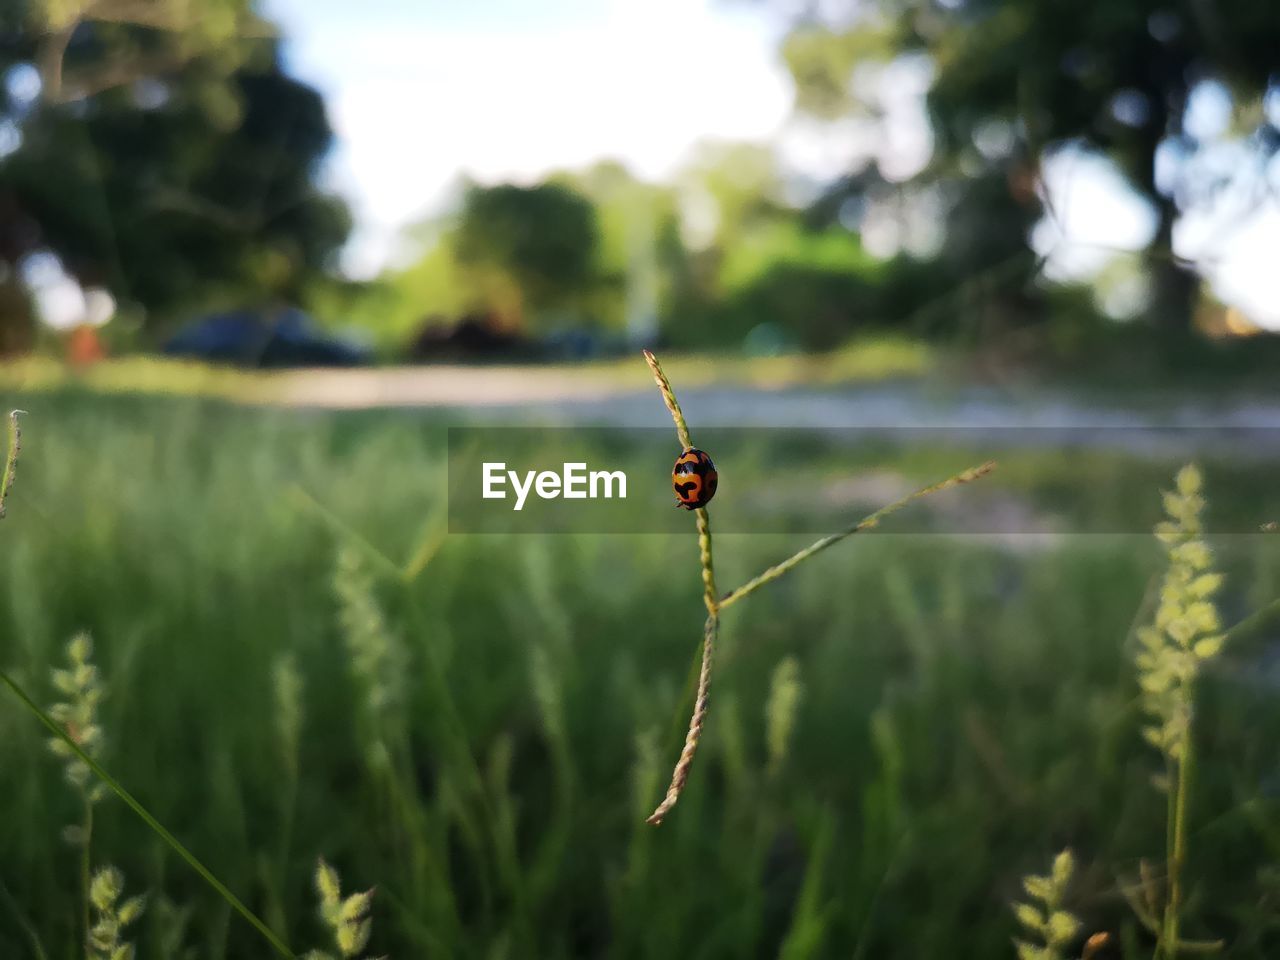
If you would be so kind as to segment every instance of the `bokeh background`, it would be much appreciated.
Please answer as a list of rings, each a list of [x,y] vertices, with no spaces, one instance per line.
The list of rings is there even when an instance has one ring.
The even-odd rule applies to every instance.
[[[353,889],[376,886],[370,957],[1013,957],[1020,880],[1069,844],[1081,864],[1070,905],[1113,957],[1150,957],[1153,942],[1125,901],[1144,858],[1159,876],[1165,841],[1162,759],[1142,742],[1133,631],[1151,616],[1164,555],[1150,533],[1179,464],[1201,463],[1227,625],[1275,608],[1280,592],[1280,519],[1280,8],[1253,0],[843,0],[484,0],[466,5],[402,0],[9,0],[0,11],[0,401],[26,411],[22,463],[0,532],[0,664],[42,705],[59,699],[51,675],[75,632],[89,631],[103,684],[101,761],[299,954],[327,944],[311,876],[322,855]],[[717,570],[726,590],[832,528],[970,464],[997,458],[998,472],[828,552],[726,613],[711,715],[686,796],[662,827],[645,826],[685,734],[702,613],[696,538],[670,510],[647,532],[450,532],[450,427],[523,427],[530,458],[576,458],[664,478],[672,458],[626,438],[670,426],[640,349],[661,354],[695,434],[722,465]],[[1241,958],[1280,950],[1280,628],[1263,616],[1202,678],[1185,930]],[[83,957],[84,808],[29,713],[0,697],[0,956]],[[149,907],[129,931],[140,958],[266,958],[271,948],[116,799],[95,804],[88,862],[117,865]]]

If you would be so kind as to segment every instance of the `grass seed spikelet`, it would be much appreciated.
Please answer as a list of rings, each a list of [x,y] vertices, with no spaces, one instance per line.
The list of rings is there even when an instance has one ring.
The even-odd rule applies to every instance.
[[[1015,902],[1012,906],[1015,917],[1028,939],[1014,939],[1018,960],[1064,960],[1066,950],[1079,933],[1082,924],[1077,917],[1062,907],[1075,867],[1073,855],[1069,849],[1058,854],[1048,875],[1030,875],[1024,878],[1023,885],[1027,900]]]
[[[89,896],[94,915],[94,922],[88,933],[87,960],[131,960],[135,955],[134,945],[124,939],[126,929],[143,915],[146,904],[145,896],[135,896],[121,901],[124,890],[124,879],[120,871],[111,865],[98,870],[92,878]]]
[[[339,873],[321,858],[317,864],[314,880],[319,900],[320,916],[332,939],[337,952],[336,956],[346,960],[360,957],[367,947],[372,934],[371,906],[374,893],[372,889],[342,897]],[[306,960],[334,960],[334,954],[321,951],[312,951],[306,955]]]

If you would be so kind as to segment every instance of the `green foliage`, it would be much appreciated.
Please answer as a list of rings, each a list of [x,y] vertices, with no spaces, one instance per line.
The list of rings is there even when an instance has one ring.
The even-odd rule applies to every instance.
[[[704,234],[697,246],[729,251],[742,240],[744,233],[788,218],[791,211],[783,199],[783,174],[776,154],[770,146],[756,143],[731,141],[709,141],[697,147],[692,160],[676,175],[676,185],[689,201],[701,209],[695,220],[709,219],[710,230],[705,229],[708,223],[696,224],[695,233]]]
[[[783,179],[772,149],[753,143],[706,143],[670,184],[644,184],[618,164],[602,163],[578,173],[560,173],[538,187],[471,187],[460,211],[421,228],[427,249],[413,267],[385,276],[358,309],[371,325],[405,334],[428,315],[454,317],[478,307],[537,333],[564,323],[620,332],[632,321],[657,321],[664,339],[679,347],[739,345],[757,328],[775,329],[782,346],[829,350],[859,332],[900,318],[934,287],[907,264],[883,265],[865,253],[854,234],[841,225],[812,226],[784,202]]]
[[[390,271],[358,294],[344,314],[376,330],[388,344],[401,345],[429,319],[454,320],[468,313],[483,313],[511,331],[541,333],[561,325],[620,325],[622,319],[617,278],[617,210],[608,213],[585,194],[577,178],[562,176],[530,187],[507,184],[493,186],[469,185],[457,210],[421,224],[412,231],[424,252],[409,268]]]
[[[720,317],[710,335],[719,338],[732,334],[742,338],[763,324],[778,329],[788,342],[809,350],[831,349],[854,335],[885,322],[884,278],[887,272],[866,254],[855,236],[843,229],[810,230],[794,222],[776,221],[736,238],[726,250],[720,278],[726,296]]]
[[[599,238],[595,210],[589,201],[567,186],[544,182],[530,187],[511,185],[469,188],[464,199],[453,243],[457,262],[470,271],[486,297],[486,305],[519,327],[528,313],[531,318],[539,311],[568,306],[594,282]]]
[[[211,62],[230,70],[242,62],[244,48],[237,40],[266,34],[266,24],[254,14],[252,0],[208,0],[197,10],[182,0],[152,0],[142,4],[129,0],[24,0],[16,22],[28,31],[19,35],[18,49],[28,53],[40,71],[42,101],[52,105],[67,103],[180,69],[195,61]]]
[[[736,243],[727,249],[721,273],[721,281],[729,292],[751,287],[781,265],[818,270],[840,271],[856,280],[858,275],[871,272],[876,266],[874,259],[864,252],[858,238],[846,230],[810,230],[793,221],[779,220],[762,225],[748,235],[738,237]]]
[[[6,239],[0,257],[12,266],[32,252],[51,249],[81,283],[109,288],[128,319],[154,326],[204,308],[298,298],[316,281],[348,234],[350,220],[343,202],[318,191],[312,178],[333,137],[320,94],[283,73],[278,43],[242,0],[220,0],[200,7],[174,2],[109,2],[63,4],[0,53],[0,68],[33,61],[42,71],[41,103],[12,117],[21,138],[17,149],[0,160],[0,196],[6,197]]]
[[[660,317],[669,318],[678,311],[681,298],[688,295],[689,254],[680,233],[679,189],[673,185],[648,183],[635,177],[623,165],[605,160],[579,173],[561,173],[552,178],[579,192],[595,206],[599,235],[596,282],[583,301],[583,309],[605,330],[621,332],[632,318],[632,311],[650,309]]]
[[[877,299],[874,291],[864,278],[844,268],[782,262],[770,266],[766,273],[732,300],[726,314],[734,321],[733,326],[745,326],[749,331],[763,324],[777,325],[788,340],[810,350],[832,349],[856,331],[865,332],[873,318]]]
[[[854,29],[842,30],[827,29],[819,23],[801,23],[786,36],[782,45],[782,58],[796,83],[797,107],[810,114],[828,119],[838,119],[849,115],[869,112],[850,81],[857,67],[890,62],[900,51],[903,39],[888,18],[874,17]]]
[[[1179,213],[1222,186],[1189,168],[1169,167],[1177,186],[1156,182],[1156,153],[1166,144],[1184,158],[1202,146],[1184,128],[1184,114],[1193,85],[1206,77],[1224,82],[1231,91],[1238,141],[1267,156],[1280,144],[1258,104],[1273,82],[1280,21],[1267,5],[1244,0],[1185,10],[1150,0],[1041,3],[1034,0],[973,0],[923,5],[903,0],[831,7],[823,18],[802,19],[783,43],[783,57],[797,85],[799,108],[822,119],[854,118],[865,126],[877,122],[876,77],[883,65],[924,57],[932,69],[928,105],[935,141],[934,161],[916,183],[945,184],[953,194],[953,224],[947,247],[986,270],[1006,259],[1008,247],[1027,243],[1028,226],[1041,212],[1035,189],[1041,155],[1066,143],[1105,152],[1155,211],[1158,220],[1146,266],[1155,288],[1151,314],[1165,327],[1184,332],[1190,325],[1196,280],[1173,256],[1172,232]],[[1003,289],[1015,292],[1028,276],[1025,270]],[[980,235],[981,244],[970,247],[962,233]]]

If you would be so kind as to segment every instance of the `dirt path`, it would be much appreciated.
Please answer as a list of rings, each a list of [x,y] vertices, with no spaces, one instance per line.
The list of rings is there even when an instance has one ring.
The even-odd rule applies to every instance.
[[[432,366],[359,370],[309,371],[278,374],[273,381],[275,400],[286,405],[323,407],[334,409],[362,409],[382,407],[517,407],[529,404],[559,403],[599,399],[617,392],[617,378],[593,369],[579,373],[556,368],[477,367]]]
[[[1030,386],[940,385],[923,378],[848,386],[759,388],[726,385],[681,389],[681,403],[691,422],[706,427],[790,428],[869,431],[927,442],[931,436],[966,434],[976,442],[1006,446],[1074,446],[1120,449],[1164,455],[1189,451],[1273,455],[1280,453],[1280,395],[1221,398],[1134,394],[1121,399],[1101,400],[1078,393]],[[281,375],[273,380],[272,402],[293,406],[338,409],[401,408],[438,409],[460,422],[632,428],[665,426],[667,418],[660,399],[644,378],[598,369],[428,367],[358,371],[323,371]]]

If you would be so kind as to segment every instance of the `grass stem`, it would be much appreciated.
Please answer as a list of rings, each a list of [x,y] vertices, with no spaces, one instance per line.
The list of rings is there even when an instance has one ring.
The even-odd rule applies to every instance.
[[[956,486],[974,481],[992,472],[996,465],[994,461],[989,461],[942,481],[916,491],[874,512],[841,531],[820,539],[782,562],[768,569],[742,586],[730,592],[720,599],[719,606],[721,610],[747,596],[760,587],[781,577],[803,561],[851,536],[876,527],[885,518],[921,498]]]
[[[674,770],[671,782],[661,803],[647,819],[646,823],[656,826],[661,823],[678,801],[687,781],[700,740],[708,710],[710,684],[716,638],[718,634],[719,616],[712,612],[705,621],[701,664],[694,707],[684,745]]]
[[[714,574],[713,547],[709,516],[705,506],[696,510],[701,572],[704,588],[704,602],[708,614],[704,626],[703,645],[694,706],[682,751],[673,772],[672,779],[663,800],[645,821],[657,826],[677,803],[687,781],[700,740],[709,705],[710,683],[719,625],[719,604]],[[652,372],[665,404],[672,417],[682,447],[687,450],[693,446],[686,422],[674,392],[656,357],[646,349],[644,356]]]
[[[1161,940],[1163,960],[1175,960],[1179,952],[1180,913],[1182,905],[1182,874],[1186,853],[1186,828],[1189,785],[1192,763],[1192,748],[1191,731],[1189,723],[1182,734],[1178,759],[1175,761],[1177,781],[1172,814],[1172,844],[1168,860],[1168,893],[1163,920]]]
[[[91,844],[94,818],[93,801],[86,787],[83,792],[83,817],[81,826],[79,867],[80,871],[80,885],[82,897],[82,934],[86,953],[91,953],[90,890],[92,877]]]

